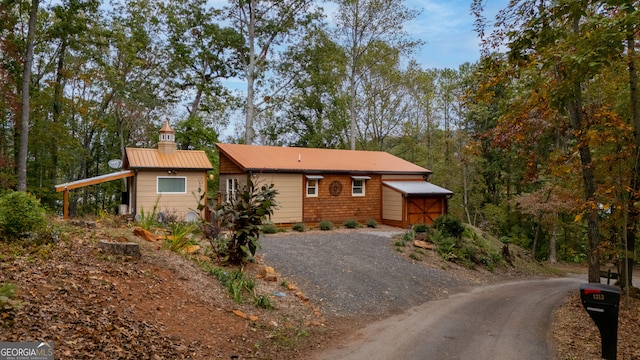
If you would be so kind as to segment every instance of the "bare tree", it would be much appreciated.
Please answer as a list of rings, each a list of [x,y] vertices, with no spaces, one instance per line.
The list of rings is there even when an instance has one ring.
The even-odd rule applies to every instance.
[[[18,184],[17,182],[18,191],[27,191],[27,175],[28,141],[30,106],[30,90],[31,74],[33,59],[36,23],[39,4],[39,0],[32,0],[32,4],[29,21],[27,41],[27,45],[24,63],[22,84],[21,117],[20,145],[18,159]]]

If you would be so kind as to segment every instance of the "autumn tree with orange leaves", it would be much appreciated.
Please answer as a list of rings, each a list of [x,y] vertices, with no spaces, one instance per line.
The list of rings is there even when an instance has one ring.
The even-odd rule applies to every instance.
[[[626,217],[632,180],[636,175],[628,170],[635,169],[634,124],[618,104],[626,101],[618,96],[615,102],[611,100],[612,91],[600,92],[607,84],[606,79],[619,71],[624,62],[625,46],[627,40],[626,12],[637,13],[630,3],[609,4],[605,1],[514,1],[497,15],[495,29],[488,35],[484,33],[481,2],[474,2],[474,11],[479,15],[477,24],[480,32],[485,38],[485,48],[488,57],[495,49],[508,48],[505,57],[493,56],[496,61],[486,63],[501,66],[485,67],[485,86],[480,88],[479,96],[486,98],[498,84],[509,88],[512,95],[507,110],[501,116],[496,127],[491,130],[495,146],[512,149],[518,152],[526,167],[525,180],[543,189],[550,184],[572,190],[581,189],[580,201],[572,208],[576,221],[585,221],[588,242],[589,282],[600,282],[600,245],[604,223]],[[522,201],[541,221],[543,214],[550,212],[543,205],[556,195],[550,190],[536,201]],[[617,233],[626,233],[626,223],[617,220]]]

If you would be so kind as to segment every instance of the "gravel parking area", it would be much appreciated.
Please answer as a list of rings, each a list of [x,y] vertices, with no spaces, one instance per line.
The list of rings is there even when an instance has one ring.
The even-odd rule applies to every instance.
[[[358,315],[386,315],[397,313],[424,302],[445,297],[450,293],[470,285],[467,281],[457,278],[441,270],[433,269],[407,259],[394,250],[392,236],[402,233],[400,229],[369,229],[321,231],[312,231],[301,233],[289,232],[264,236],[261,240],[262,249],[258,251],[265,263],[275,268],[276,272],[300,288],[325,315],[345,316]]]

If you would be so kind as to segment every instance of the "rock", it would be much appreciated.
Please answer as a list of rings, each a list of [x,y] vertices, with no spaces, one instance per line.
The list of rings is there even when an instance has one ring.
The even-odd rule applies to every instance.
[[[305,294],[300,291],[299,291],[295,293],[295,294],[298,298],[305,302],[308,302],[309,300],[309,299]]]
[[[184,248],[184,252],[188,254],[192,254],[197,252],[200,250],[200,246],[198,245],[189,245]]]
[[[234,310],[231,312],[237,316],[244,319],[247,319],[248,317],[245,313],[239,310]]]
[[[433,250],[435,249],[435,245],[427,243],[427,242],[419,240],[414,240],[413,244],[414,244],[415,247],[417,247],[425,249]]]
[[[137,243],[127,242],[112,242],[101,240],[98,244],[98,248],[105,253],[117,255],[131,256],[137,259],[141,257],[141,254],[139,246]]]
[[[266,281],[277,281],[277,276],[274,269],[273,268],[268,266],[264,266],[260,271],[258,277],[261,278]]]
[[[259,319],[258,317],[254,315],[250,315],[248,318],[250,320],[255,322],[256,321]]]
[[[147,230],[139,227],[135,227],[133,231],[133,234],[144,239],[145,240],[150,242],[154,242],[158,240],[157,236],[153,234]]]

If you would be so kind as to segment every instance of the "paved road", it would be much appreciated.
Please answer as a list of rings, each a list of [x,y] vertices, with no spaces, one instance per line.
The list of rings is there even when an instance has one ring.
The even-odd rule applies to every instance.
[[[361,359],[365,360],[406,359],[554,359],[553,348],[550,338],[550,327],[553,310],[571,293],[577,291],[582,280],[574,278],[522,281],[479,287],[469,292],[453,295],[446,299],[431,301],[395,316],[373,323],[352,335],[342,346],[315,354],[315,359]]]

